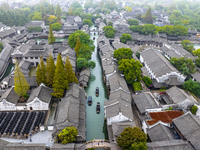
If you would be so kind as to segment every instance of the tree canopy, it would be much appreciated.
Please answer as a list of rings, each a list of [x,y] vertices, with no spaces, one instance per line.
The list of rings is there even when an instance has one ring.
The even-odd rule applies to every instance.
[[[93,24],[92,21],[89,19],[84,19],[83,22],[84,25],[88,25],[90,28]]]
[[[114,57],[119,61],[122,59],[131,59],[132,57],[133,52],[132,51],[130,48],[126,48],[122,47],[124,48],[120,48],[114,51]]]
[[[78,81],[77,77],[76,77],[71,64],[68,56],[67,55],[65,63],[65,67],[66,77],[69,84],[74,82],[77,83],[78,83]]]
[[[147,23],[148,24],[153,24],[153,19],[151,9],[151,7],[149,7],[147,11],[143,17],[143,22]]]
[[[139,25],[139,21],[136,19],[129,19],[128,22],[129,25],[131,26],[135,25]]]
[[[52,31],[52,27],[50,23],[49,28],[48,42],[50,44],[54,44],[55,40],[55,38]]]
[[[131,128],[133,127],[126,127],[117,138],[117,142],[120,147],[122,147],[123,150],[128,149],[132,149],[136,147],[141,147],[145,148],[141,150],[146,150],[146,148],[146,147],[145,147],[147,138],[146,134],[137,127]]]
[[[76,139],[77,134],[78,136],[78,131],[76,127],[72,126],[71,127],[67,127],[61,131],[58,135],[58,140],[63,144],[71,143],[75,141]]]
[[[17,94],[17,95],[25,97],[23,96],[26,96],[27,92],[28,91],[30,86],[27,82],[25,78],[23,73],[22,73],[17,61],[17,59],[15,65],[14,81],[14,87],[15,85],[14,89]]]
[[[72,49],[73,48],[76,46],[77,39],[79,36],[81,45],[84,44],[85,44],[89,46],[94,48],[93,42],[90,38],[90,36],[83,31],[79,30],[76,31],[71,34],[70,35],[68,39],[68,43]]]
[[[199,97],[200,95],[200,83],[196,81],[194,81],[191,79],[188,80],[183,83],[183,88],[191,92],[197,96]]]
[[[64,91],[67,87],[68,89],[68,82],[66,78],[66,74],[64,69],[64,65],[60,54],[58,54],[57,59],[55,73],[54,77],[53,86],[54,93],[52,93],[53,96],[59,98],[63,97]]]
[[[47,60],[46,65],[46,82],[47,86],[52,87],[54,79],[55,70],[56,68],[53,57],[52,56],[50,52],[49,57]]]
[[[127,41],[132,41],[133,40],[131,35],[129,34],[123,33],[120,39],[121,42],[126,44]]]
[[[118,62],[119,66],[118,67],[120,71],[122,71],[125,77],[126,81],[128,84],[132,84],[137,81],[140,81],[141,79],[141,72],[142,64],[138,61],[132,58],[133,59],[123,59]]]
[[[190,51],[188,52],[192,53],[194,49],[194,47],[189,40],[185,40],[181,41],[181,44],[185,50]]]
[[[187,75],[191,74],[195,72],[195,65],[192,60],[193,59],[187,59],[183,57],[179,58],[176,58],[174,57],[170,59],[170,63],[183,74],[186,75]]]
[[[104,28],[103,26],[104,33],[107,38],[114,38],[115,36],[116,30],[111,26],[105,26]]]
[[[54,23],[50,26],[52,26],[52,30],[57,31],[61,30],[61,25],[58,23]]]

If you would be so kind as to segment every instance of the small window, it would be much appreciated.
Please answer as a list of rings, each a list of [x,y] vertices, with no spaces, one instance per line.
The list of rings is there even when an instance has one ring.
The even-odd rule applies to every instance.
[[[38,57],[35,57],[35,59],[38,59]]]
[[[28,57],[25,57],[25,59],[28,59]]]
[[[33,57],[29,57],[32,59],[33,59]]]
[[[31,65],[34,65],[34,62],[32,62]]]

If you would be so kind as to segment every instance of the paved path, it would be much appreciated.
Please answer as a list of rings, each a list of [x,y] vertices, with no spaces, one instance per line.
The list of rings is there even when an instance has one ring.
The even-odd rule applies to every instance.
[[[93,148],[106,148],[104,149],[110,148],[110,143],[108,141],[99,139],[100,140],[93,140],[86,143],[86,149]]]

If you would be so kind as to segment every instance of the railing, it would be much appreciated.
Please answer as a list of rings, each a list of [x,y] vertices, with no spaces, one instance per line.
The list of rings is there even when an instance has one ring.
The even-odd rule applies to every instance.
[[[98,140],[93,140],[86,143],[86,149],[93,148],[106,148],[104,149],[109,148],[110,148],[110,142],[108,140],[100,139],[96,139]]]

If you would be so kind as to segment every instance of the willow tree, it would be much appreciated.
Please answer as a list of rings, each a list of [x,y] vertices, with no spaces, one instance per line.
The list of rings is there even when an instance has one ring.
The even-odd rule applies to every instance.
[[[50,44],[54,44],[55,40],[55,37],[54,37],[51,24],[49,25],[49,29],[48,42]]]
[[[79,37],[78,36],[76,43],[75,50],[77,57],[78,55],[79,51],[81,47],[81,45]]]
[[[65,67],[66,77],[69,84],[73,82],[78,83],[78,81],[77,77],[76,77],[71,64],[68,55],[66,58]]]
[[[63,97],[64,92],[65,88],[68,88],[68,81],[67,83],[64,67],[63,62],[60,54],[58,54],[57,59],[55,72],[53,84],[53,88],[54,92],[51,94],[55,97],[59,98]]]
[[[30,86],[27,82],[25,78],[23,73],[22,73],[18,63],[16,60],[15,67],[14,82],[14,87],[15,85],[14,89],[17,94],[17,95],[22,96],[23,96],[23,97],[27,95],[27,91],[28,91]]]
[[[54,61],[54,60],[51,54],[50,53],[48,60],[47,58],[46,69],[46,85],[50,87],[52,87],[53,84],[55,71],[56,67]]]

